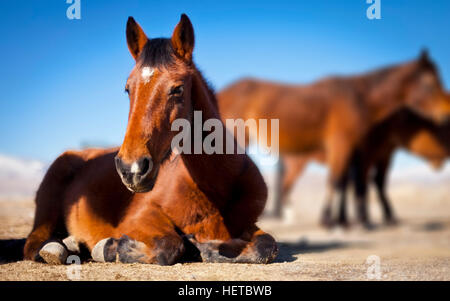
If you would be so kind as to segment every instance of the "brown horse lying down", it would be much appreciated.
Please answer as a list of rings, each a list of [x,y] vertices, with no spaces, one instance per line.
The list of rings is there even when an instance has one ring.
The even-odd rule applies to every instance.
[[[201,111],[205,119],[213,118],[220,119],[216,106],[215,96],[192,61],[194,42],[193,28],[187,16],[183,14],[170,39],[148,39],[138,24],[130,17],[127,24],[127,39],[129,50],[137,62],[125,86],[130,98],[129,120],[123,144],[120,149],[73,151],[65,152],[50,167],[37,193],[35,221],[32,231],[27,239],[24,251],[25,258],[55,263],[63,263],[67,254],[66,246],[59,241],[69,234],[72,242],[84,244],[90,250],[94,260],[111,262],[117,260],[126,263],[138,262],[143,263],[172,264],[198,252],[202,260],[208,262],[226,262],[269,263],[276,257],[278,250],[275,240],[254,225],[265,206],[267,189],[262,177],[255,165],[246,154],[176,154],[171,152],[171,140],[178,133],[171,130],[171,124],[175,119],[182,118],[191,121],[194,111]]]
[[[423,53],[419,59],[395,66],[381,69],[367,74],[357,76],[328,78],[309,85],[288,85],[251,79],[241,80],[226,88],[218,94],[219,108],[223,118],[244,119],[252,118],[279,119],[279,142],[280,154],[310,154],[320,152],[324,154],[324,159],[330,171],[328,193],[326,203],[330,205],[338,192],[343,193],[344,181],[350,158],[355,148],[371,128],[401,108],[410,108],[419,113],[440,122],[450,116],[450,99],[445,96],[435,65],[430,61],[427,54]],[[331,222],[330,212],[324,209],[323,221],[326,225]],[[250,132],[250,136],[257,134]]]
[[[407,109],[397,112],[383,122],[371,129],[353,156],[348,176],[355,183],[355,188],[358,220],[367,227],[371,226],[366,207],[367,189],[370,180],[375,183],[379,199],[383,210],[385,224],[396,224],[396,219],[391,208],[389,200],[386,194],[386,178],[392,156],[397,149],[401,148],[423,158],[436,167],[441,166],[450,154],[450,122],[439,126]],[[317,153],[310,156],[289,156],[285,162],[285,174],[283,184],[283,200],[285,200],[295,181],[302,172],[307,163],[311,160],[324,163],[323,153]],[[346,198],[344,197],[340,202],[338,217],[334,222],[344,226],[348,225],[346,210]],[[327,210],[332,210],[331,206],[327,206]]]

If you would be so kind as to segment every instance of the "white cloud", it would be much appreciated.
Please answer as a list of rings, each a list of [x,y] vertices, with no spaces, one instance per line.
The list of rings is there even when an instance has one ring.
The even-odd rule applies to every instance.
[[[45,173],[46,165],[40,161],[34,160],[26,160],[0,154],[0,198],[32,198]]]

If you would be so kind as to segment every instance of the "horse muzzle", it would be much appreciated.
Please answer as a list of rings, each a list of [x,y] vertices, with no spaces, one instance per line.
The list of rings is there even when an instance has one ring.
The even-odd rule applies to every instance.
[[[116,169],[124,185],[131,191],[136,193],[147,192],[152,190],[155,184],[156,180],[159,170],[159,164],[153,164],[152,158],[147,156],[142,157],[136,161],[130,164],[121,159],[119,156],[115,156],[115,161]]]

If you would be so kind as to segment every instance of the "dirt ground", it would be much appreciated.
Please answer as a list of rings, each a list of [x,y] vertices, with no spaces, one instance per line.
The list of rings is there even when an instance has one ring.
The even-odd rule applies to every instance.
[[[281,221],[262,219],[259,224],[261,228],[274,235],[279,242],[281,252],[275,263],[264,265],[190,263],[164,267],[155,265],[86,263],[81,265],[78,270],[70,269],[74,266],[54,266],[26,261],[19,261],[0,264],[0,280],[67,280],[78,275],[80,280],[369,280],[373,279],[390,280],[450,280],[450,188],[446,185],[433,186],[401,185],[391,192],[395,209],[402,222],[396,227],[386,227],[380,226],[370,232],[357,227],[350,230],[337,229],[329,231],[320,228],[317,223],[321,205],[322,185],[312,185],[303,182],[304,187],[298,185],[285,219]],[[0,240],[3,246],[11,239],[23,238],[30,232],[33,216],[33,201],[9,201],[0,201]],[[380,216],[377,205],[372,198],[371,203],[374,222],[379,224]]]

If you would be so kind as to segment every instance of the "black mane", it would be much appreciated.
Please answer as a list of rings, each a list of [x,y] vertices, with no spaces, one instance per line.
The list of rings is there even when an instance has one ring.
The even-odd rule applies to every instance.
[[[172,46],[171,40],[166,38],[157,38],[153,39],[149,39],[138,58],[138,63],[142,66],[146,66],[154,68],[163,67],[167,67],[171,65],[175,62],[175,55],[174,50]]]

